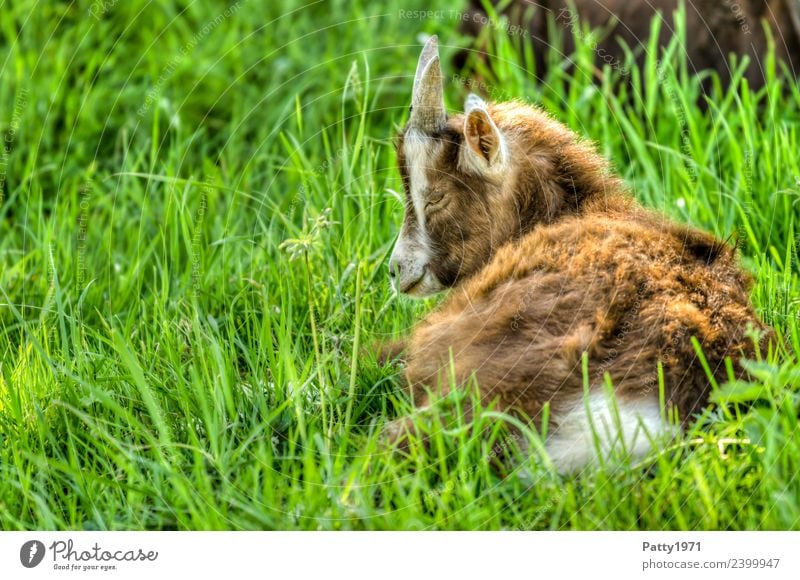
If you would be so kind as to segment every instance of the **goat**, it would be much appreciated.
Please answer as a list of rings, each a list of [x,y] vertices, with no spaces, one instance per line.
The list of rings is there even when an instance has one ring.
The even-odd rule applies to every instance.
[[[436,37],[430,38],[422,51],[414,80],[411,111],[397,142],[398,164],[406,196],[404,221],[388,265],[392,284],[404,294],[420,297],[451,289],[448,297],[415,328],[404,345],[405,373],[415,407],[426,407],[433,389],[445,394],[453,383],[463,387],[474,375],[482,402],[497,402],[501,408],[539,422],[545,405],[549,405],[547,449],[558,472],[570,472],[594,461],[592,424],[609,424],[613,408],[602,390],[606,372],[613,381],[619,432],[602,434],[602,449],[611,450],[621,436],[627,449],[638,457],[650,450],[650,439],[672,433],[659,404],[659,363],[662,367],[665,402],[684,422],[708,403],[709,381],[691,340],[695,336],[715,379],[727,380],[725,358],[753,357],[772,332],[758,317],[748,299],[752,278],[737,265],[735,248],[707,233],[671,221],[639,205],[595,148],[541,110],[519,102],[490,104],[475,95],[467,96],[464,113],[448,116],[444,106],[442,75]],[[390,439],[404,441],[411,421],[400,419],[389,426]],[[588,356],[590,386],[587,402],[584,398],[582,356]],[[765,337],[755,342],[749,328]]]

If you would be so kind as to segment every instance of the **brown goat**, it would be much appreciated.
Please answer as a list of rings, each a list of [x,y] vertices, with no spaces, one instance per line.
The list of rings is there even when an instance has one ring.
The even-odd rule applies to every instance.
[[[430,391],[447,392],[452,377],[459,386],[476,377],[482,400],[539,421],[545,404],[550,406],[549,433],[546,446],[558,471],[570,471],[593,460],[593,424],[606,451],[623,439],[626,448],[638,456],[650,449],[650,438],[672,432],[659,404],[658,364],[662,364],[666,403],[685,421],[706,404],[711,386],[691,340],[695,336],[716,379],[727,380],[725,358],[730,356],[737,370],[740,356],[753,357],[756,346],[746,330],[750,326],[770,337],[770,330],[758,318],[747,298],[752,279],[737,265],[735,250],[711,235],[668,220],[638,205],[594,148],[541,110],[516,102],[489,105],[473,95],[467,98],[465,113],[447,116],[442,97],[442,76],[435,36],[424,47],[415,77],[410,118],[397,143],[398,162],[407,198],[405,219],[389,265],[393,284],[409,295],[422,296],[453,288],[444,302],[417,326],[405,345],[406,375],[415,405],[426,407]],[[613,382],[619,416],[614,415],[603,389],[605,372]],[[584,399],[582,363],[586,352],[591,390]],[[399,437],[407,423],[402,420],[392,426]]]

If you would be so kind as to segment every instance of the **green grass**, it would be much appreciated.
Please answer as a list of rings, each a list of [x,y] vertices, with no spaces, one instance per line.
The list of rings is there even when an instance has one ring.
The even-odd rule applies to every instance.
[[[777,328],[784,343],[752,365],[755,383],[723,386],[697,428],[637,464],[602,468],[562,479],[537,452],[518,459],[518,468],[498,467],[493,446],[505,443],[510,418],[487,408],[468,426],[457,417],[463,397],[444,400],[417,421],[432,433],[430,449],[413,447],[409,457],[388,454],[379,444],[382,424],[411,410],[398,368],[379,366],[368,352],[372,342],[405,333],[435,302],[417,303],[393,295],[384,268],[402,213],[391,136],[406,114],[421,31],[440,34],[445,62],[470,41],[457,35],[452,2],[336,2],[303,5],[286,2],[107,2],[103,4],[4,0],[0,22],[0,131],[7,150],[0,163],[0,529],[800,529],[800,383],[797,237],[800,169],[800,87],[786,82],[773,62],[765,90],[715,91],[701,109],[700,80],[688,76],[677,47],[663,58],[656,52],[623,82],[611,67],[600,85],[590,82],[591,39],[583,38],[575,71],[556,66],[540,86],[521,67],[532,58],[496,29],[488,35],[495,66],[446,71],[448,105],[457,110],[468,88],[458,78],[480,78],[486,91],[539,103],[582,135],[595,140],[644,203],[722,236],[736,233],[756,284],[752,297],[762,317]],[[445,18],[413,19],[399,12],[431,7],[443,9]]]

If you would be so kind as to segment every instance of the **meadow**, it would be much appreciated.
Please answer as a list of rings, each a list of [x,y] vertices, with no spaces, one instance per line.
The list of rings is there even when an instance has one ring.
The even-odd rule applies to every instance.
[[[0,529],[138,529],[467,530],[800,529],[800,342],[797,228],[800,224],[800,89],[773,59],[765,57],[766,87],[754,92],[742,81],[725,91],[713,77],[707,94],[675,41],[664,53],[651,46],[644,66],[613,62],[595,71],[592,33],[574,29],[580,47],[569,59],[553,50],[547,77],[539,84],[529,72],[534,57],[498,19],[484,32],[492,67],[475,58],[456,70],[451,58],[473,40],[458,34],[459,6],[450,1],[197,2],[5,0],[0,21]],[[398,366],[378,364],[370,345],[407,332],[439,299],[413,302],[392,292],[385,266],[402,219],[402,186],[395,164],[393,136],[406,117],[422,33],[440,35],[449,108],[457,111],[469,91],[538,104],[600,147],[643,204],[726,238],[738,239],[744,266],[754,275],[753,303],[780,336],[779,344],[749,365],[753,381],[714,385],[714,400],[692,429],[640,462],[601,466],[569,477],[557,476],[541,453],[517,454],[513,467],[498,464],[496,450],[514,419],[489,406],[469,424],[459,417],[465,397],[450,396],[416,421],[431,437],[430,447],[412,445],[409,455],[391,453],[380,440],[384,423],[412,411]],[[733,60],[736,82],[744,65]]]

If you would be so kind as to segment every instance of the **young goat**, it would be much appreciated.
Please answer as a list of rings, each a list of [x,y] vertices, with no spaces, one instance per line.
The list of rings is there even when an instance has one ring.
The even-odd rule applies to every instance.
[[[550,406],[546,449],[560,472],[575,470],[594,460],[596,436],[604,453],[621,444],[636,457],[648,452],[651,440],[670,433],[659,406],[658,364],[662,365],[666,406],[676,408],[683,422],[706,405],[710,389],[708,377],[691,341],[696,336],[711,372],[720,381],[727,380],[726,357],[739,369],[738,358],[756,356],[748,326],[769,337],[772,331],[759,320],[748,300],[751,279],[737,264],[734,249],[709,234],[671,222],[637,204],[595,149],[542,111],[520,103],[487,104],[473,94],[467,97],[464,114],[446,115],[436,37],[424,46],[415,76],[410,117],[398,140],[397,153],[406,196],[405,219],[388,267],[394,285],[409,296],[427,296],[452,287],[448,298],[421,322],[404,345],[407,378],[415,406],[427,406],[429,391],[446,392],[452,378],[461,386],[475,376],[482,400],[539,421],[545,404]],[[402,437],[410,423],[401,419],[389,429],[393,437]],[[583,352],[588,356],[589,388],[588,401],[584,396]],[[615,404],[606,398],[604,373],[609,373],[615,392]]]

